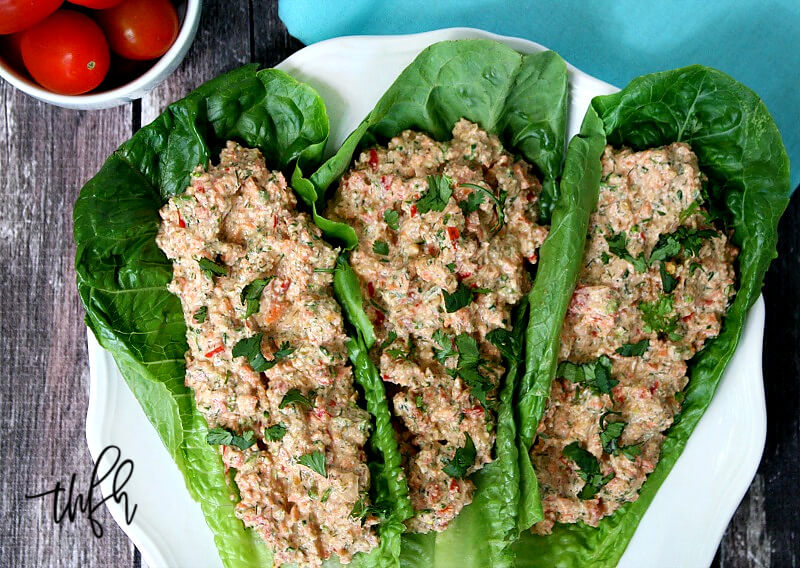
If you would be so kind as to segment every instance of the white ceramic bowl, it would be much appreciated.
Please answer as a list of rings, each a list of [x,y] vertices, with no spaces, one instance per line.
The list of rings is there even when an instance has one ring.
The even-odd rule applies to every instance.
[[[80,95],[62,95],[51,92],[43,88],[31,79],[12,68],[0,58],[0,76],[16,88],[41,101],[65,108],[87,110],[113,107],[142,97],[145,93],[158,85],[174,71],[186,55],[198,29],[202,6],[202,0],[187,0],[177,6],[179,17],[182,17],[179,33],[174,43],[164,55],[160,58],[144,73],[135,79],[123,85],[108,90]]]

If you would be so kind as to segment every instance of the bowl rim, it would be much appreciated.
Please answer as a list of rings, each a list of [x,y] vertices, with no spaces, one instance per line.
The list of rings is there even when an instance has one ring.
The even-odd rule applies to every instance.
[[[95,93],[76,95],[61,95],[45,89],[13,68],[0,57],[0,76],[16,88],[29,95],[51,104],[75,106],[81,104],[89,105],[105,103],[113,100],[122,99],[131,94],[141,90],[145,90],[161,80],[161,76],[181,53],[187,42],[191,42],[196,32],[196,26],[201,12],[202,0],[186,0],[186,11],[178,35],[172,45],[156,62],[153,66],[140,76],[129,82],[109,90]]]

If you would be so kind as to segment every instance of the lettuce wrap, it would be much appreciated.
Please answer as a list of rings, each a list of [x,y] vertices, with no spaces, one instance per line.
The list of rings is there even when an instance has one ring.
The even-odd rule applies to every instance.
[[[453,124],[464,117],[499,137],[504,146],[535,166],[543,187],[540,199],[542,224],[559,217],[554,208],[572,207],[569,201],[561,200],[557,181],[562,165],[567,111],[567,74],[565,62],[552,51],[523,55],[499,43],[486,40],[460,40],[437,43],[427,48],[404,70],[354,132],[349,135],[338,152],[307,178],[292,180],[297,191],[316,211],[324,209],[326,189],[345,173],[361,149],[384,142],[406,129],[424,132],[439,140],[450,140]],[[528,474],[525,486],[537,484],[527,452],[518,453],[516,425],[512,401],[522,360],[522,337],[527,326],[525,309],[519,307],[513,333],[518,336],[516,356],[506,362],[509,370],[501,387],[494,461],[471,477],[476,486],[474,499],[443,533],[403,535],[402,566],[510,566],[513,562],[510,546],[522,530],[541,518],[541,506],[536,491],[522,491],[520,468]],[[335,291],[347,315],[367,350],[375,343],[375,333],[363,307],[358,281],[344,260],[337,267]],[[319,224],[328,236],[341,240],[350,249],[358,243],[352,227],[324,219]],[[577,175],[584,175],[584,164],[574,169]],[[538,304],[530,303],[531,312],[539,309]]]
[[[760,293],[765,273],[776,254],[777,225],[790,197],[788,157],[777,129],[762,101],[753,92],[721,72],[699,65],[638,77],[619,93],[594,98],[582,125],[591,136],[591,158],[586,167],[594,182],[584,187],[562,188],[577,194],[571,227],[584,226],[584,233],[564,238],[554,228],[542,249],[538,274],[529,302],[548,308],[533,312],[528,326],[526,371],[517,396],[520,451],[530,447],[546,404],[557,363],[559,334],[581,261],[586,223],[597,201],[601,153],[605,143],[639,150],[680,141],[689,143],[698,157],[700,168],[708,177],[707,191],[711,210],[719,216],[740,251],[737,264],[737,294],[725,318],[720,336],[713,340],[689,362],[689,380],[682,409],[666,434],[659,463],[642,487],[638,500],[625,505],[594,528],[583,524],[557,524],[550,536],[535,536],[528,533],[515,543],[516,566],[547,567],[615,566],[619,561],[652,499],[680,455],[687,440],[713,397],[723,372],[737,346],[748,311]],[[567,157],[567,166],[576,153],[586,151],[580,146],[570,147]],[[571,173],[565,170],[565,183]]]
[[[195,407],[193,391],[184,385],[186,332],[180,301],[166,289],[172,277],[172,264],[156,245],[155,238],[160,223],[159,210],[170,197],[183,192],[189,183],[190,172],[199,164],[208,164],[229,138],[262,150],[267,166],[289,174],[294,170],[319,165],[330,128],[324,104],[315,91],[281,71],[248,65],[211,80],[168,108],[152,124],[145,126],[111,155],[96,176],[82,188],[74,210],[74,235],[77,246],[76,265],[78,290],[86,310],[86,322],[102,346],[113,354],[121,373],[183,475],[191,496],[200,503],[224,566],[238,568],[271,566],[271,553],[261,539],[234,516],[235,499],[217,449],[206,442],[207,424]],[[385,518],[378,529],[383,541],[380,547],[355,559],[360,566],[386,566],[396,564],[399,553],[399,536],[410,505],[404,502],[402,488],[397,487],[399,456],[393,432],[384,425],[389,412],[382,385],[365,376],[356,363],[356,377],[363,389],[368,410],[378,419],[369,441],[374,499],[380,501]]]

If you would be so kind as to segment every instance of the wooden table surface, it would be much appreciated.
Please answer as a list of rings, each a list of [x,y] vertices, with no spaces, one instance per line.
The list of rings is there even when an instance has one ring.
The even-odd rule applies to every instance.
[[[251,60],[270,67],[303,46],[288,35],[277,15],[277,2],[266,0],[233,1],[207,0],[198,36],[183,64],[168,80],[140,101],[103,111],[72,111],[42,104],[0,81],[0,194],[9,200],[0,209],[0,367],[3,371],[0,395],[0,566],[140,567],[142,558],[103,506],[94,514],[106,531],[102,538],[92,537],[86,518],[53,524],[50,499],[25,500],[24,496],[68,480],[71,473],[87,476],[93,469],[84,434],[88,394],[86,330],[75,284],[72,208],[81,185],[97,171],[106,157],[142,125],[156,117],[166,105],[205,81]],[[781,223],[778,260],[773,263],[764,292],[767,308],[764,366],[769,423],[765,453],[757,475],[724,536],[714,567],[800,566],[800,350],[800,198],[796,195]]]

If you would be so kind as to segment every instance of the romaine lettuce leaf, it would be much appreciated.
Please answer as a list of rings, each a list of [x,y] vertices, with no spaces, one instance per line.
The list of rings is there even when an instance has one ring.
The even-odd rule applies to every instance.
[[[234,505],[226,481],[223,465],[216,449],[206,443],[207,424],[195,408],[192,391],[184,386],[186,339],[180,301],[165,288],[172,275],[172,265],[154,243],[159,224],[158,210],[170,196],[180,193],[188,185],[190,172],[197,164],[207,164],[229,138],[262,149],[269,167],[291,172],[291,166],[312,168],[319,163],[329,130],[324,104],[315,91],[280,71],[248,65],[210,81],[174,104],[111,155],[96,176],[84,186],[74,208],[74,235],[77,246],[76,263],[78,289],[87,313],[86,321],[103,347],[112,353],[126,381],[185,478],[188,491],[199,502],[215,538],[220,557],[227,567],[271,566],[271,554],[261,540],[234,516]]]
[[[736,349],[748,310],[760,294],[764,275],[776,253],[777,223],[789,201],[789,163],[780,135],[764,104],[755,93],[719,71],[697,65],[637,78],[619,93],[595,98],[586,118],[594,122],[599,115],[606,138],[614,146],[627,145],[637,150],[682,141],[689,143],[697,154],[702,172],[708,175],[711,206],[722,213],[724,221],[733,232],[732,240],[741,250],[737,263],[738,291],[723,323],[722,333],[693,358],[689,366],[690,379],[682,409],[666,436],[659,463],[642,488],[639,499],[601,521],[596,529],[581,524],[557,525],[552,535],[544,537],[526,534],[515,545],[519,566],[563,567],[614,566],[618,562],[651,501],[681,453],[691,433],[708,406],[726,366]],[[556,353],[544,348],[533,366],[533,376],[528,378],[529,394],[519,400],[524,432],[530,434],[541,416],[555,369]],[[541,258],[536,288],[564,290],[560,274],[565,260],[582,248],[582,240],[557,239],[552,232],[554,254]],[[559,308],[537,332],[533,325],[529,329],[535,340],[555,347],[563,315]],[[581,199],[596,198],[597,186],[581,189]]]
[[[365,119],[345,141],[339,151],[306,180],[300,181],[317,200],[317,209],[323,209],[325,190],[348,169],[357,151],[370,145],[382,143],[406,129],[422,130],[440,141],[450,139],[453,125],[463,117],[498,135],[506,148],[519,154],[538,169],[544,185],[541,200],[543,222],[547,222],[560,195],[556,180],[561,167],[565,137],[567,90],[566,64],[553,52],[523,55],[499,43],[485,40],[460,40],[437,43],[424,50],[401,74]],[[542,514],[538,496],[520,490],[519,462],[535,481],[527,451],[519,455],[516,427],[511,401],[520,365],[513,364],[501,391],[495,461],[472,477],[478,487],[472,504],[464,509],[448,530],[440,534],[404,535],[401,564],[405,566],[510,566],[510,544],[519,536],[518,518],[528,519]],[[374,330],[363,310],[359,286],[349,266],[342,260],[338,270],[340,283],[351,279],[350,284],[337,291],[349,319],[370,347],[374,341]],[[357,243],[353,234],[341,239],[352,249]],[[328,231],[327,235],[342,238],[343,234]],[[517,325],[515,332],[524,333]]]

